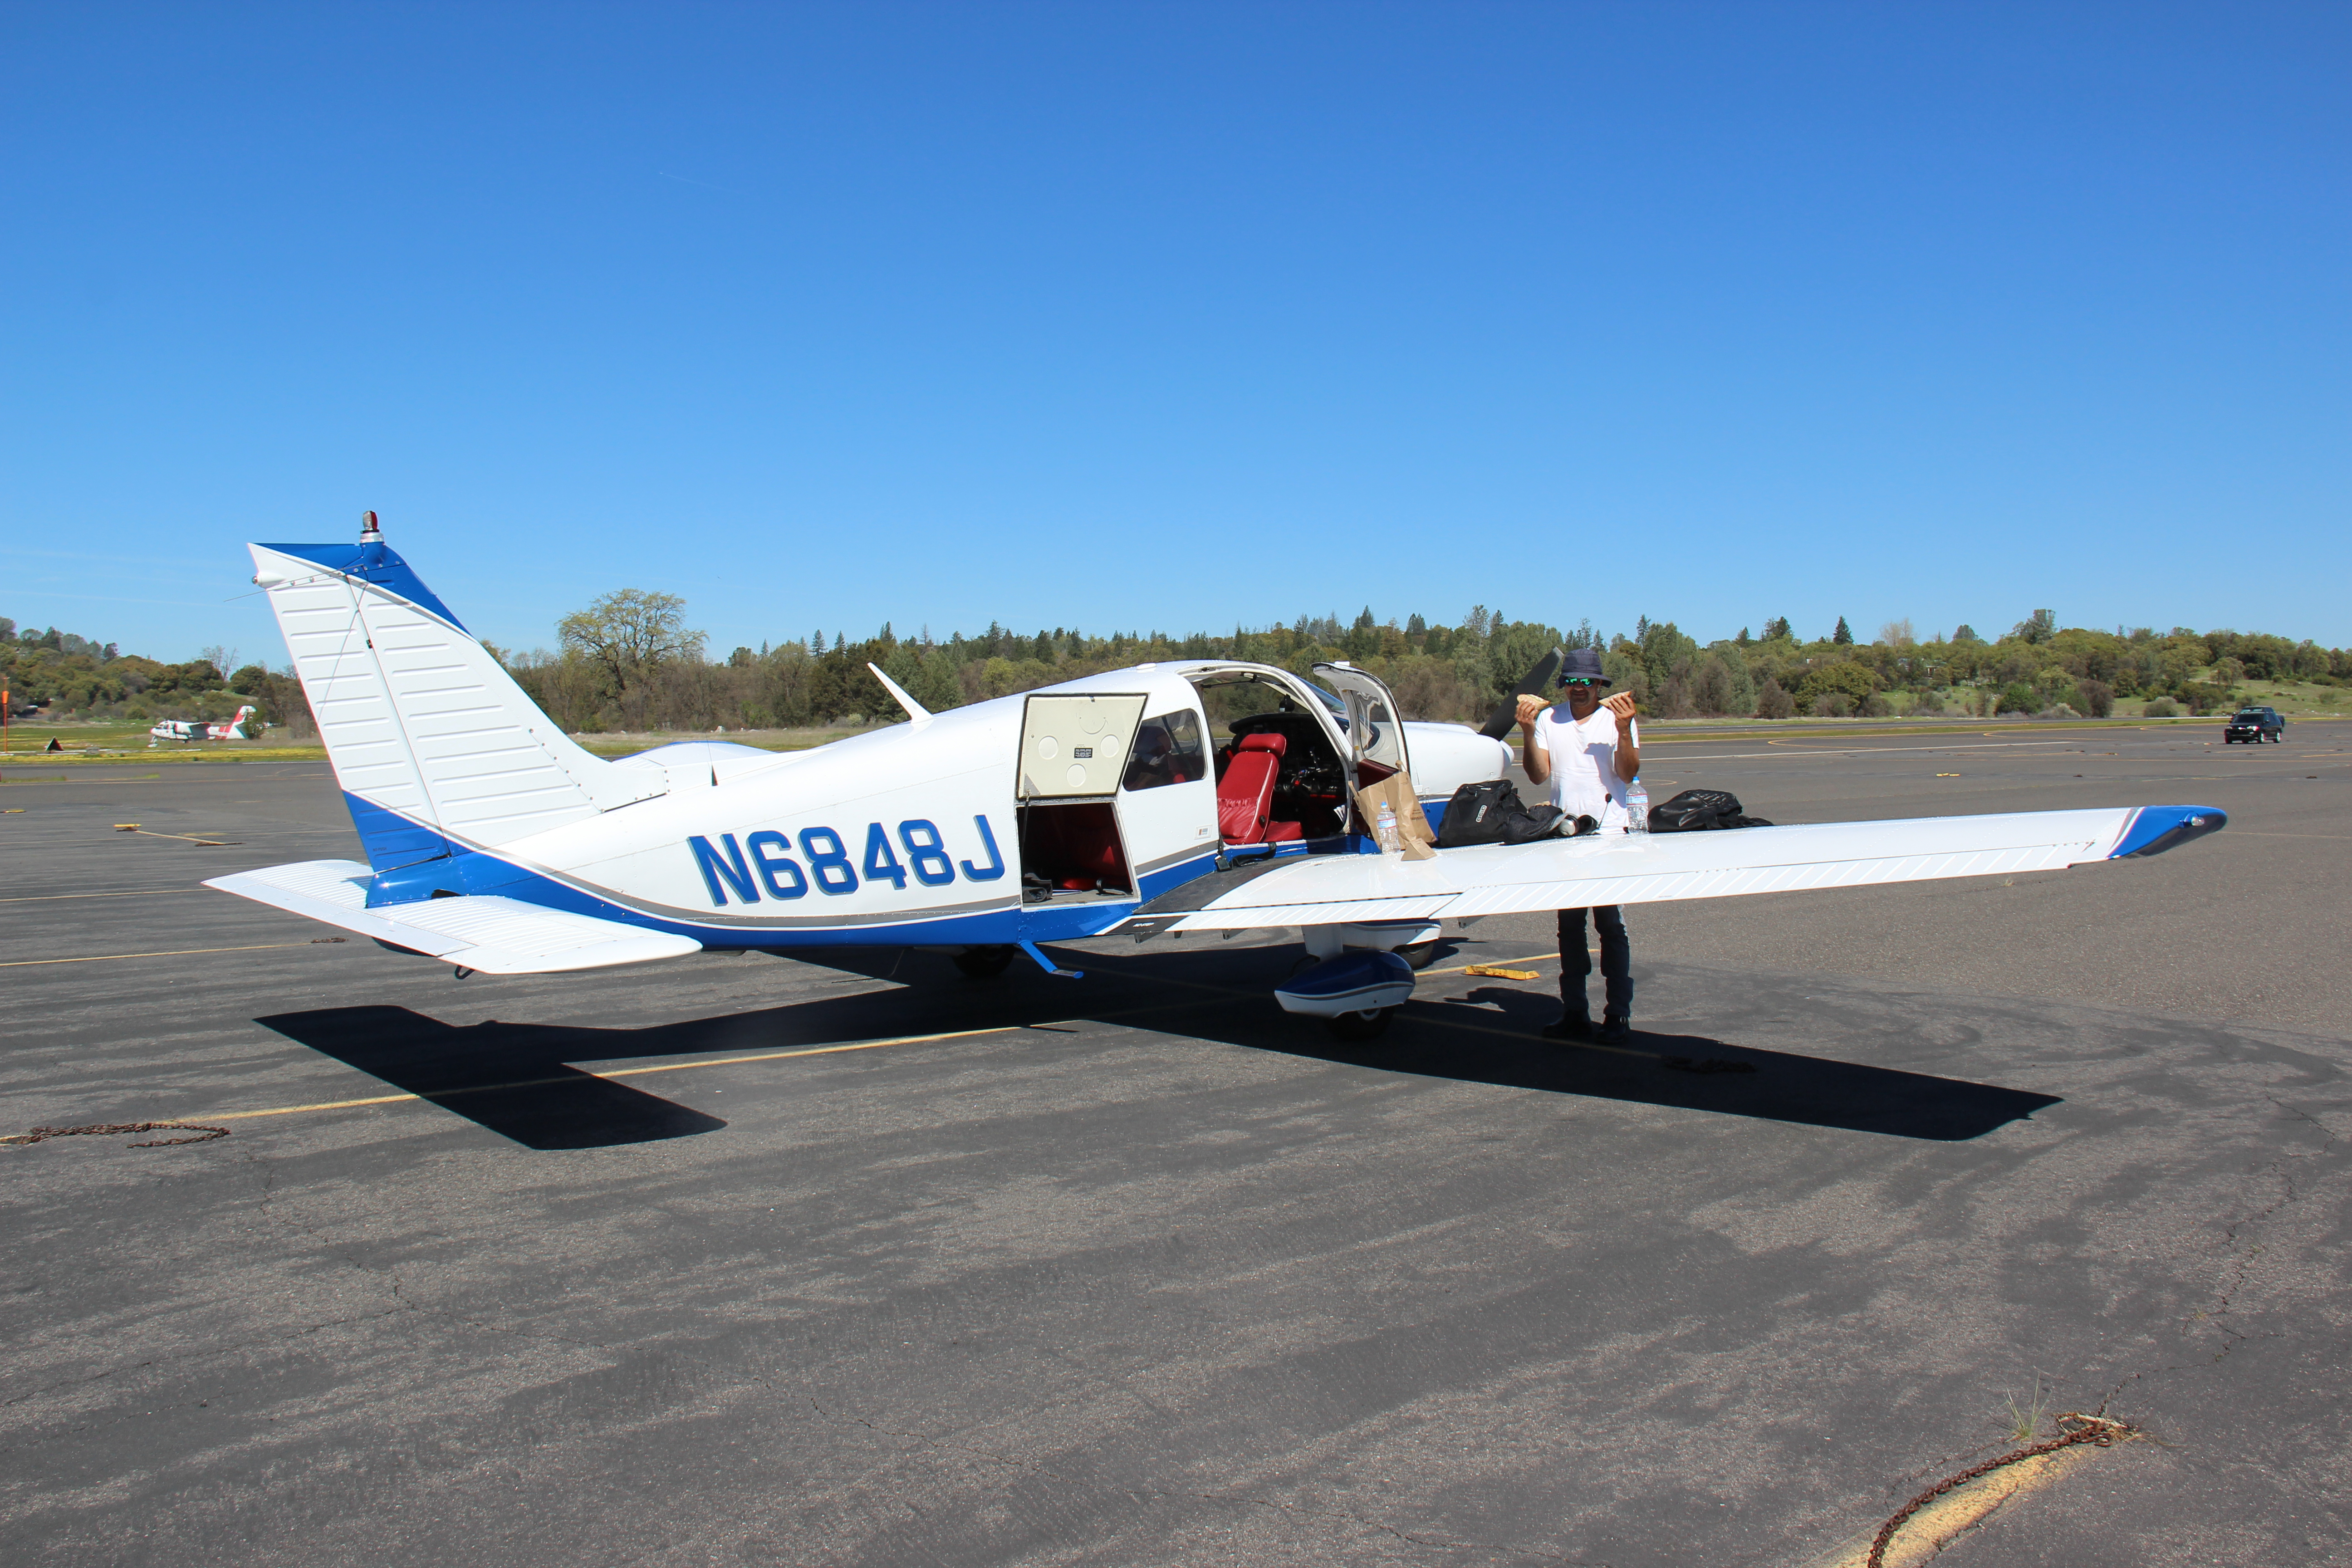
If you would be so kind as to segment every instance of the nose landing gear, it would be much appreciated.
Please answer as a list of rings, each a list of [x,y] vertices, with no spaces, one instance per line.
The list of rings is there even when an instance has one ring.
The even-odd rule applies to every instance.
[[[1282,984],[1275,995],[1286,1012],[1324,1018],[1328,1030],[1342,1040],[1361,1040],[1375,1037],[1386,1030],[1395,1009],[1409,998],[1414,986],[1413,970],[1406,959],[1391,951],[1350,949],[1319,962]]]
[[[1327,1030],[1336,1037],[1345,1041],[1360,1041],[1374,1038],[1385,1032],[1396,1010],[1392,1007],[1383,1007],[1328,1016],[1325,1021]]]

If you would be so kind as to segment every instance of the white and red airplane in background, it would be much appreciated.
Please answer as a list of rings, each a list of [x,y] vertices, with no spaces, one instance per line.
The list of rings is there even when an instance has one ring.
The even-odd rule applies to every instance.
[[[193,721],[166,720],[150,728],[151,742],[193,742],[200,741],[230,741],[257,738],[262,727],[255,719],[257,710],[251,705],[239,707],[233,719],[224,723]]]

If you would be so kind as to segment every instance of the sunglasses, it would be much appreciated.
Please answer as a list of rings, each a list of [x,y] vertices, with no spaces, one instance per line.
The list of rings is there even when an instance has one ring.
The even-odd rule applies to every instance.
[[[1570,678],[1559,683],[1565,688],[1589,689],[1608,685],[1609,681],[1580,678]]]

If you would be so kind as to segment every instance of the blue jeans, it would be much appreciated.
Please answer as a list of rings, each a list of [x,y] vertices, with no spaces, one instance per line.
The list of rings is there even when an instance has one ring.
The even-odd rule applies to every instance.
[[[1599,906],[1591,908],[1592,926],[1600,940],[1601,971],[1604,980],[1605,1018],[1629,1020],[1633,987],[1630,973],[1630,943],[1619,906]],[[1570,1016],[1590,1016],[1586,984],[1592,967],[1585,939],[1585,909],[1559,910],[1557,916],[1561,966],[1561,993],[1564,1009]]]

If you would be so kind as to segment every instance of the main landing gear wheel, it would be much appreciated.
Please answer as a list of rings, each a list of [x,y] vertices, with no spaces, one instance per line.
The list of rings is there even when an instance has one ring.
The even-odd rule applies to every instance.
[[[1326,1026],[1331,1034],[1341,1040],[1355,1041],[1368,1040],[1378,1037],[1386,1031],[1396,1009],[1392,1006],[1341,1014],[1326,1018]]]
[[[1438,941],[1431,941],[1411,944],[1394,950],[1399,957],[1402,958],[1413,971],[1425,970],[1437,955]]]
[[[953,955],[954,964],[966,977],[976,979],[991,978],[1002,974],[1019,952],[1018,948],[1011,945],[971,947]]]

